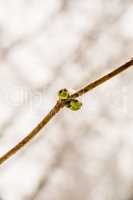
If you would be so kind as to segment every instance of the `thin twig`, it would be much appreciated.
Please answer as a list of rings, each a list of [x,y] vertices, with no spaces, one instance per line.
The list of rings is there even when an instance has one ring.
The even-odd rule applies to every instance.
[[[0,158],[0,164],[1,164],[13,155],[26,144],[36,135],[37,135],[42,128],[49,122],[51,118],[53,118],[54,115],[59,112],[60,109],[64,106],[62,102],[58,101],[57,102],[53,108],[51,110],[42,120],[30,133],[12,148],[6,153],[2,156]]]
[[[127,69],[133,65],[133,59],[131,59],[131,60],[117,68],[108,74],[104,76],[89,84],[84,87],[70,96],[73,98],[76,98],[83,95],[84,94],[91,90],[100,85],[106,81],[112,78],[117,75],[123,71]]]
[[[51,110],[42,120],[31,132],[16,145],[3,155],[0,158],[0,164],[4,163],[7,160],[16,153],[29,142],[33,139],[33,137],[37,135],[42,128],[65,106],[67,100],[65,101],[57,101],[57,102],[53,108]],[[76,98],[83,95],[89,91],[100,85],[106,81],[112,78],[133,65],[133,59],[131,59],[131,60],[114,70],[110,73],[100,78],[84,87],[70,96],[69,98]]]

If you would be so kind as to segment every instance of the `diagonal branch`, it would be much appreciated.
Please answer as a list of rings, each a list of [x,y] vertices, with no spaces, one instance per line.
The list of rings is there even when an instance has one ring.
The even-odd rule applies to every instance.
[[[53,108],[51,110],[42,120],[30,133],[17,144],[7,152],[3,155],[0,158],[0,164],[4,163],[7,160],[16,153],[29,142],[33,139],[33,137],[37,135],[44,126],[46,126],[51,119],[64,107],[67,101],[67,100],[65,101],[57,101],[57,102]],[[73,94],[68,98],[76,98],[83,95],[89,91],[95,88],[100,85],[106,81],[110,79],[127,69],[133,65],[133,59],[131,59],[131,60],[117,68],[111,72],[104,76],[89,84]]]
[[[71,95],[72,98],[76,98],[83,95],[89,91],[100,85],[106,81],[112,78],[117,75],[123,71],[127,69],[133,65],[133,59],[131,59],[131,60],[117,68],[111,72],[104,76],[89,84],[73,94],[74,95]]]

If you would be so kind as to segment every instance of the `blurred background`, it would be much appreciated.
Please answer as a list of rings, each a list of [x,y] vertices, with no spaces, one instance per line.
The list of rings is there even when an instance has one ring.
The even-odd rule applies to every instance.
[[[107,73],[130,59],[133,55],[133,0],[127,0],[44,0],[0,0],[0,155],[6,152],[31,131],[43,117],[50,110],[57,100],[57,91],[64,87],[69,88],[78,89]],[[36,138],[9,160],[0,166],[0,200],[118,200],[133,200],[133,94],[133,69],[131,68],[82,97],[83,106],[81,110],[77,112],[73,112],[66,108],[56,115],[54,119],[44,128]]]

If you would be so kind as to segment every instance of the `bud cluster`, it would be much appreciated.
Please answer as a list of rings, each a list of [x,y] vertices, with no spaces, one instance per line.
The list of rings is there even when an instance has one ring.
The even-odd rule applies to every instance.
[[[80,109],[82,105],[82,104],[79,100],[72,98],[70,98],[70,94],[68,90],[65,88],[60,90],[59,90],[58,94],[59,100],[64,101],[66,101],[66,107],[72,110],[72,111],[76,111]]]

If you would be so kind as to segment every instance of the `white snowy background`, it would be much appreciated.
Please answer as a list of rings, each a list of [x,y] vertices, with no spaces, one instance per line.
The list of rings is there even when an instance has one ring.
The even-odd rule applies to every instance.
[[[133,0],[22,0],[0,0],[0,155],[6,152],[31,131],[33,128],[52,107],[55,103],[57,99],[57,91],[63,87],[77,89],[107,73],[130,59],[133,55]],[[125,72],[111,80],[82,97],[83,107],[80,112],[73,112],[65,109],[58,114],[40,133],[31,143],[26,146],[12,158],[0,166],[0,200],[133,200],[133,91],[133,69],[131,68]]]

